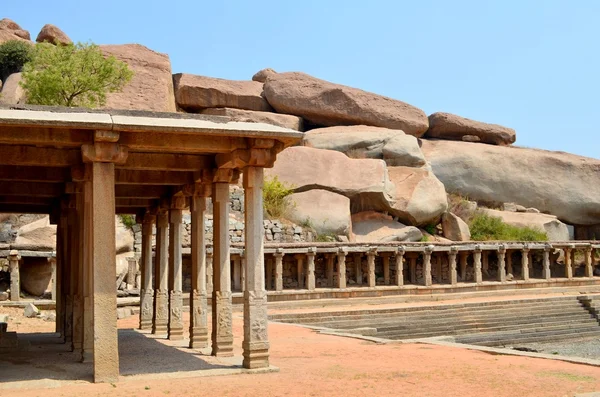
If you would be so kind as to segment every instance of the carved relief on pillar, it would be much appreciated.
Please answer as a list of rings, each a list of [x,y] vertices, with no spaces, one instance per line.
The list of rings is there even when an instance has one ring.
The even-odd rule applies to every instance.
[[[249,312],[243,314],[251,317],[251,342],[262,341],[268,341],[267,324],[268,317],[267,316],[267,295],[266,291],[246,291],[243,297],[247,300],[248,310]]]
[[[551,279],[550,260],[550,252],[552,248],[551,244],[546,244],[544,248],[543,257],[543,278],[547,280]]]
[[[156,309],[155,307],[156,315],[155,322],[153,332],[159,334],[166,334],[169,316],[168,299],[168,292],[165,288],[160,290],[156,291]]]
[[[399,246],[397,251],[396,254],[395,258],[396,274],[396,286],[400,286],[404,285],[404,259],[405,249],[403,246]]]
[[[227,291],[214,291],[214,298],[216,302],[217,308],[217,320],[216,324],[217,326],[217,330],[216,334],[221,337],[232,337],[232,309],[231,292]]]
[[[498,249],[497,258],[498,256],[498,281],[503,282],[507,281],[506,280],[506,265],[505,263],[506,249],[504,245],[500,245]]]
[[[169,308],[170,310],[169,328],[168,331],[169,335],[169,339],[174,340],[172,339],[178,340],[183,338],[183,326],[182,315],[183,311],[182,292],[180,291],[171,291]]]
[[[140,329],[150,329],[152,326],[153,309],[153,305],[154,289],[149,289],[141,291],[141,296],[143,297],[140,312]]]
[[[193,290],[192,292],[190,305],[191,309],[190,319],[191,323],[190,334],[190,348],[203,348],[208,347],[208,338],[209,340],[207,313],[208,315],[207,296],[205,293],[201,293],[197,290]]]
[[[450,247],[450,251],[448,254],[449,263],[450,283],[452,285],[456,285],[457,283],[457,261],[458,249],[455,245]]]

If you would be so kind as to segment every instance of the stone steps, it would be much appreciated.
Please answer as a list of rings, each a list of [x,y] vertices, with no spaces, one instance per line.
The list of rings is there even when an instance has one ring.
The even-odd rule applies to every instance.
[[[518,344],[571,340],[579,340],[583,338],[587,338],[600,337],[600,327],[596,324],[595,326],[583,327],[560,328],[549,330],[540,330],[528,332],[496,333],[479,334],[471,336],[463,336],[456,338],[456,342],[460,343],[473,344],[485,346],[506,346]]]

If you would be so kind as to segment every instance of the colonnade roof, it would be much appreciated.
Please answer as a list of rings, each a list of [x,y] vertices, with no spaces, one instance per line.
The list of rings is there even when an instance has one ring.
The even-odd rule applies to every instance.
[[[300,140],[304,136],[302,132],[262,123],[234,122],[225,117],[177,113],[113,110],[96,110],[32,106],[0,107],[0,213],[54,213],[66,195],[78,193],[78,183],[86,179],[86,165],[95,162],[111,162],[115,164],[116,212],[134,214],[163,205],[165,200],[193,194],[200,184],[208,185],[212,182],[234,182],[245,166],[271,167],[278,152]]]

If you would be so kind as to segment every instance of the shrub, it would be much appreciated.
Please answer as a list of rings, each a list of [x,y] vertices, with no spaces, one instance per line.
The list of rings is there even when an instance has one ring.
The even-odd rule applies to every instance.
[[[31,60],[32,45],[26,42],[18,40],[10,40],[0,45],[0,79],[3,83],[11,74],[20,72],[25,64]]]
[[[481,212],[476,212],[473,216],[469,225],[471,233],[471,239],[477,241],[501,240],[518,241],[548,241],[547,234],[539,229],[528,227],[518,227],[504,223],[501,218],[490,216]]]
[[[270,178],[265,178],[263,186],[263,205],[265,213],[271,218],[281,218],[286,216],[293,207],[294,205],[290,200],[288,196],[292,194],[294,191],[292,186],[283,182],[279,181],[277,176]]]
[[[422,228],[428,233],[434,236],[438,234],[437,226],[434,224],[429,224],[427,225],[426,225]]]
[[[133,75],[124,62],[119,61],[112,56],[105,58],[98,46],[93,44],[73,44],[56,46],[46,43],[39,43],[32,50],[31,61],[23,67],[23,79],[21,83],[27,94],[28,103],[38,105],[48,105],[74,107],[85,107],[92,108],[105,105],[107,93],[120,91]]]
[[[133,232],[133,227],[136,223],[136,218],[132,215],[124,214],[120,214],[119,217],[124,226],[128,229]]]

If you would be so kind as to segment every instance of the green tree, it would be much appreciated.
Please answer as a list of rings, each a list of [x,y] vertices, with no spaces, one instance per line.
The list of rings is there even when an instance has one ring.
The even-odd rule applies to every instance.
[[[107,93],[120,91],[133,75],[124,62],[119,61],[112,56],[104,57],[99,47],[93,44],[83,43],[56,46],[46,43],[39,43],[33,48],[31,60],[23,67],[23,79],[21,83],[27,94],[28,104],[92,108],[105,105]]]
[[[3,83],[11,74],[20,72],[25,64],[30,61],[32,48],[31,44],[18,40],[10,40],[0,45],[0,79]]]

